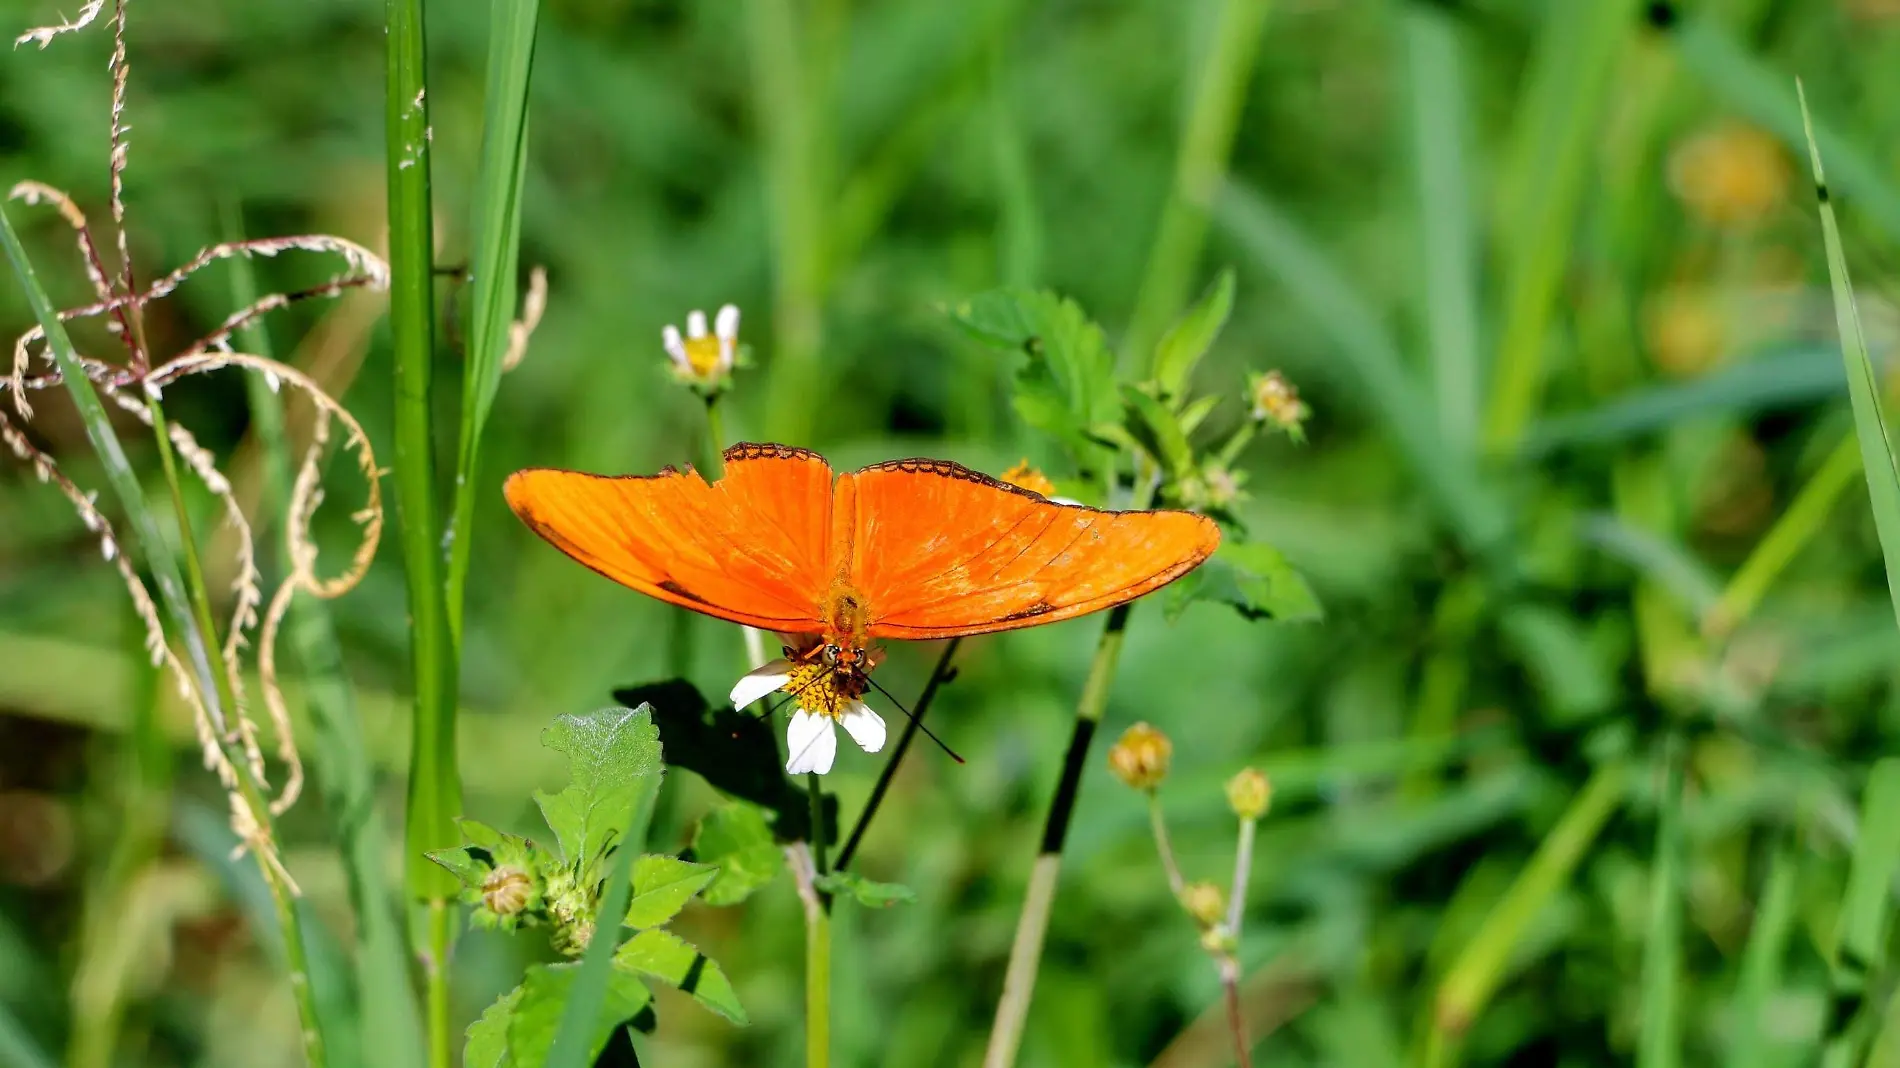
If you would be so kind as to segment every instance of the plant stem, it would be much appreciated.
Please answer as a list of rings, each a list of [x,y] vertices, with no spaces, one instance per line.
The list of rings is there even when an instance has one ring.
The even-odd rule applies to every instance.
[[[1703,630],[1714,636],[1727,635],[1751,614],[1765,593],[1784,569],[1819,533],[1836,501],[1853,483],[1863,464],[1859,444],[1854,434],[1848,434],[1830,454],[1733,575],[1720,598],[1703,620]]]
[[[823,1068],[829,1064],[830,935],[829,924],[829,899],[813,884],[805,898],[807,936],[806,941],[806,986],[807,1068]],[[821,777],[814,772],[807,777],[811,811],[811,861],[813,878],[826,874],[825,847]]]
[[[1238,961],[1230,954],[1226,954],[1219,960],[1219,971],[1229,1028],[1235,1044],[1236,1060],[1240,1068],[1252,1068],[1251,1047],[1238,993],[1240,973]]]
[[[842,871],[848,867],[872,819],[878,810],[894,778],[898,768],[920,728],[921,722],[940,687],[950,676],[949,666],[962,638],[951,638],[945,645],[940,657],[870,795],[863,810],[838,855],[835,869]]]
[[[1155,790],[1146,790],[1151,827],[1158,851],[1171,891],[1178,900],[1182,896],[1185,884],[1176,860],[1167,831],[1164,815]]]
[[[288,979],[299,1014],[301,1043],[308,1068],[322,1068],[328,1060],[311,984],[302,930],[292,891],[282,873],[267,854],[267,846],[253,845],[251,851],[270,892],[284,944]],[[217,648],[217,634],[210,607],[210,601],[166,421],[159,400],[147,392],[146,401],[163,473],[171,493],[179,534],[179,543],[196,629],[207,650]],[[218,740],[231,767],[244,805],[259,825],[266,843],[270,840],[271,805],[253,775],[247,756],[222,735]],[[239,706],[229,672],[218,661],[211,673],[217,700],[228,716],[235,717]]]
[[[1041,850],[1034,864],[1006,970],[1003,993],[998,1005],[984,1062],[985,1068],[1007,1068],[1014,1064],[1025,1025],[1057,885],[1062,851],[1092,738],[1105,712],[1110,686],[1121,650],[1132,604],[1124,604],[1111,609],[1078,705],[1076,719],[1059,783],[1046,820]]]
[[[386,169],[388,186],[391,319],[395,367],[394,455],[395,493],[408,595],[415,704],[405,837],[408,893],[424,903],[420,924],[411,928],[411,945],[423,955],[427,983],[429,1063],[435,1068],[448,1068],[454,1057],[447,1012],[448,954],[454,936],[449,903],[457,888],[452,876],[426,859],[427,850],[455,847],[459,840],[452,821],[462,807],[455,755],[455,660],[447,617],[431,415],[434,312],[433,299],[431,169],[426,79],[426,49],[422,0],[386,0]]]
[[[1269,6],[1268,0],[1223,0],[1209,43],[1177,155],[1174,177],[1127,333],[1124,351],[1129,360],[1144,361],[1167,325],[1185,305],[1194,271],[1203,249],[1211,206],[1223,182]]]

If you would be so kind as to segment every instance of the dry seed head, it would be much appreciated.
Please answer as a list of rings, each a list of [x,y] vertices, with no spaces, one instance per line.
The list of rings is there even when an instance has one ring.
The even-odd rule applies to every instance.
[[[1165,778],[1169,768],[1172,746],[1166,734],[1144,722],[1139,722],[1128,728],[1108,753],[1108,759],[1112,772],[1123,782],[1132,788],[1147,791],[1155,790]]]
[[[482,901],[490,911],[502,916],[511,916],[522,912],[529,904],[534,895],[534,884],[532,879],[525,871],[513,866],[503,865],[492,870],[482,885]]]
[[[1271,801],[1271,784],[1265,775],[1256,768],[1249,767],[1236,774],[1226,785],[1226,795],[1231,808],[1240,819],[1251,821],[1261,819],[1269,809]]]
[[[1219,887],[1211,882],[1202,881],[1188,884],[1181,890],[1180,901],[1184,909],[1204,928],[1212,928],[1221,922],[1225,911],[1224,895]]]
[[[1249,383],[1250,414],[1255,421],[1275,426],[1297,440],[1303,438],[1303,424],[1310,415],[1310,408],[1300,399],[1297,388],[1278,369],[1252,376]]]

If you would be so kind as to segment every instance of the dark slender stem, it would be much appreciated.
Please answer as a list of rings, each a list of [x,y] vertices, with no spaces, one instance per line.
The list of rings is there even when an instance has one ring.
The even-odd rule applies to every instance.
[[[950,663],[962,639],[953,637],[945,645],[939,659],[865,805],[837,858],[836,869],[842,871],[848,868],[869,825],[881,804],[907,751],[920,729],[922,720],[941,685],[948,677]]]
[[[1238,1068],[1252,1068],[1251,1046],[1238,994],[1239,970],[1237,962],[1229,957],[1222,960],[1220,972],[1229,1027],[1234,1040]]]

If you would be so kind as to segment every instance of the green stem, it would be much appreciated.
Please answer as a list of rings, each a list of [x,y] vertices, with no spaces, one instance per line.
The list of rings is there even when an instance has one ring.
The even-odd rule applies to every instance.
[[[1155,789],[1148,789],[1146,795],[1152,832],[1160,859],[1172,894],[1179,900],[1184,890],[1185,881],[1180,871],[1167,830],[1164,814]]]
[[[1639,1068],[1673,1068],[1680,1063],[1681,1027],[1680,1016],[1683,849],[1682,832],[1683,745],[1680,737],[1666,737],[1663,748],[1664,775],[1658,802],[1658,821],[1654,863],[1651,870],[1649,912],[1641,976],[1642,1012],[1636,1063]]]
[[[447,1068],[453,1061],[453,1036],[448,1026],[447,959],[453,933],[448,904],[457,889],[452,876],[426,859],[425,852],[459,844],[453,821],[462,806],[455,757],[455,663],[446,606],[431,415],[434,312],[433,298],[431,174],[423,0],[388,0],[386,10],[386,165],[389,209],[390,299],[395,372],[394,451],[395,494],[408,592],[415,702],[405,841],[408,893],[425,904],[411,931],[411,945],[423,955],[427,983],[429,1064]]]
[[[705,399],[707,430],[705,453],[705,477],[709,482],[723,478],[723,454],[726,440],[719,403],[719,394],[710,394]]]
[[[984,1062],[985,1068],[1007,1068],[1014,1064],[1024,1030],[1057,885],[1062,851],[1092,739],[1105,713],[1111,684],[1118,661],[1132,604],[1124,604],[1111,609],[1078,705],[1075,723],[1059,783],[1046,820],[1041,849],[1033,868],[1006,970],[1003,993],[999,1001]]]
[[[310,979],[303,935],[293,893],[280,870],[268,857],[271,817],[270,804],[253,774],[247,756],[231,742],[228,733],[218,739],[226,761],[231,765],[241,798],[260,827],[266,845],[250,849],[271,894],[284,944],[288,978],[299,1014],[301,1043],[308,1068],[322,1068],[328,1061]],[[215,651],[218,633],[211,613],[210,600],[164,412],[157,398],[147,392],[146,400],[163,473],[171,493],[195,627],[206,649]],[[239,707],[230,675],[219,662],[211,674],[217,701],[233,717]]]
[[[825,1068],[829,1063],[829,1043],[830,959],[829,898],[813,884],[806,899],[806,987],[807,1068]],[[814,879],[827,873],[821,777],[814,772],[807,777],[811,816],[811,856]]]
[[[1169,323],[1185,305],[1203,247],[1213,201],[1225,179],[1231,151],[1269,7],[1269,0],[1223,0],[1201,71],[1177,155],[1174,178],[1127,333],[1124,351],[1130,360],[1143,361]]]
[[[1753,612],[1770,586],[1822,528],[1834,504],[1854,482],[1863,465],[1859,444],[1854,434],[1848,434],[1832,452],[1735,573],[1704,621],[1704,629],[1714,635],[1727,635]]]
[[[949,666],[962,638],[952,638],[947,642],[931,675],[914,708],[861,813],[837,858],[836,870],[842,871],[848,868],[869,825],[879,808],[907,751],[920,729],[922,720],[941,686],[950,676]]]

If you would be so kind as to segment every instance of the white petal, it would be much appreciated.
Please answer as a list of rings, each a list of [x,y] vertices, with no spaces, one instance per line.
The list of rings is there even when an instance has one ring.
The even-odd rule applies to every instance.
[[[708,332],[706,316],[703,311],[695,310],[689,313],[687,320],[687,337],[695,339],[706,336]]]
[[[862,702],[853,702],[840,721],[844,728],[866,753],[875,753],[880,751],[886,741],[886,726],[881,717]]]
[[[736,362],[736,340],[722,336],[719,340],[719,359],[718,366],[720,371],[730,371]]]
[[[791,718],[787,730],[788,752],[787,772],[794,775],[808,773],[826,774],[830,771],[836,755],[837,743],[833,722],[828,718],[799,709]]]
[[[678,364],[682,366],[691,366],[681,335],[676,327],[669,324],[663,328],[663,340],[665,348],[670,357]]]
[[[781,688],[790,678],[790,662],[782,658],[772,660],[743,676],[732,689],[729,698],[736,708],[741,708]]]
[[[715,321],[715,330],[716,336],[723,340],[730,341],[737,339],[739,329],[740,311],[736,305],[726,304],[719,309]]]

